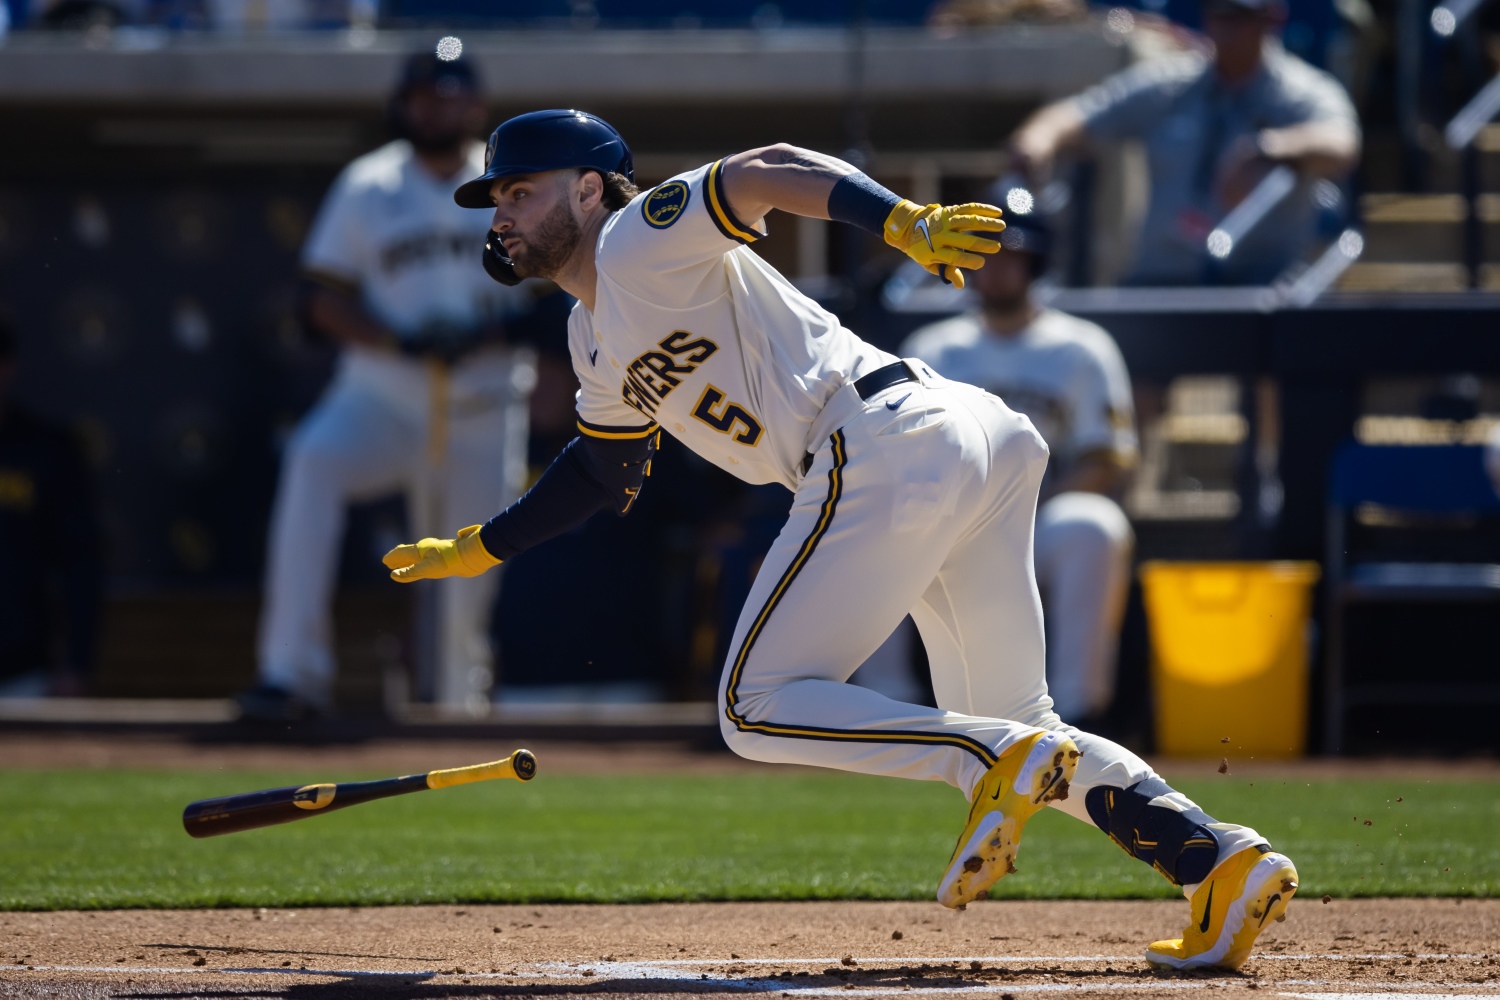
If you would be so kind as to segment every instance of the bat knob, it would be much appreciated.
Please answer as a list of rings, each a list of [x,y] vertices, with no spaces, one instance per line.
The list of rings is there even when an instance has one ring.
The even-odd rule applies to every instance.
[[[520,749],[513,754],[513,766],[517,779],[524,781],[528,781],[535,777],[537,770],[537,761],[535,756],[530,750]]]

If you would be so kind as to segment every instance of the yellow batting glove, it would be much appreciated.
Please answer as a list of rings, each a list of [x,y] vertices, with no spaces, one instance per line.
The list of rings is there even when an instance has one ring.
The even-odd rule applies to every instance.
[[[964,288],[963,269],[978,270],[984,263],[983,254],[993,254],[1001,249],[1000,242],[980,234],[991,233],[997,234],[1006,229],[1000,208],[982,203],[969,203],[953,206],[933,204],[924,207],[904,199],[889,214],[884,225],[884,238],[887,243],[904,252],[931,273],[958,288]]]
[[[414,544],[403,544],[397,546],[383,556],[383,564],[392,570],[390,577],[401,584],[426,579],[437,579],[449,577],[474,577],[501,563],[483,545],[479,534],[481,525],[473,525],[461,529],[455,539],[425,538]]]

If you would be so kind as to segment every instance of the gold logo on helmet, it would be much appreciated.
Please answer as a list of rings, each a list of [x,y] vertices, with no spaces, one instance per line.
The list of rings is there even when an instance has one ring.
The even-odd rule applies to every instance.
[[[670,181],[656,188],[647,195],[642,204],[642,211],[645,221],[654,228],[663,229],[674,223],[689,202],[690,190],[686,183],[679,181]]]

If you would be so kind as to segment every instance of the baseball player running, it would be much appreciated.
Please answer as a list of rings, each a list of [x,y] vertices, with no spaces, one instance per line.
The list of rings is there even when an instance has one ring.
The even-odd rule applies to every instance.
[[[1267,921],[1281,918],[1298,883],[1294,865],[1247,827],[1215,821],[1126,749],[1060,722],[1045,686],[1043,625],[1032,561],[1033,517],[1048,450],[1028,420],[979,388],[946,380],[920,361],[893,358],[859,339],[750,250],[772,208],[864,227],[957,287],[999,247],[1000,211],[986,204],[920,206],[902,199],[839,159],[782,144],[750,150],[683,173],[642,194],[634,190],[631,152],[615,130],[592,114],[558,109],[513,117],[491,134],[484,173],[456,190],[458,204],[494,211],[485,267],[503,283],[534,275],[550,278],[579,300],[571,316],[570,345],[579,380],[577,436],[527,494],[485,524],[395,548],[384,558],[397,582],[479,574],[608,507],[625,514],[643,484],[658,433],[664,430],[712,463],[751,483],[779,482],[796,494],[788,521],[765,559],[735,632],[719,692],[723,737],[743,757],[951,783],[973,803],[936,896],[950,908],[981,898],[1011,870],[1027,819],[1049,803],[1100,827],[1121,847],[1182,887],[1193,909],[1183,937],[1149,945],[1148,961],[1177,968],[1241,965]],[[908,612],[915,618],[929,653],[937,709],[902,703],[844,682]]]

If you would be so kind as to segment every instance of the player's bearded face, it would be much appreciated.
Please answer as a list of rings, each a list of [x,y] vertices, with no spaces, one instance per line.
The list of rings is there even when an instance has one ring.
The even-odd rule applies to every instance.
[[[573,253],[582,238],[582,231],[571,210],[568,197],[558,197],[552,208],[536,223],[525,230],[516,228],[506,235],[521,240],[510,252],[518,276],[551,278],[559,273]]]
[[[1024,307],[1028,300],[1031,281],[1029,257],[1023,253],[1003,251],[986,259],[984,267],[969,273],[967,278],[988,309],[1004,312],[1011,312]]]
[[[476,101],[466,93],[447,93],[434,85],[416,88],[404,101],[402,107],[403,132],[408,141],[420,152],[433,153],[448,152],[461,149],[473,130]]]

